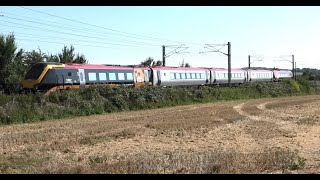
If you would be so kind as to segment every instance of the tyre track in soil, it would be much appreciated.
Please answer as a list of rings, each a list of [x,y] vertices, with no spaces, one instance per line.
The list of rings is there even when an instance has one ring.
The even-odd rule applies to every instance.
[[[249,102],[240,103],[232,107],[241,115],[247,117],[247,124],[242,127],[254,137],[257,136],[260,138],[256,138],[261,146],[270,147],[287,147],[293,150],[298,150],[300,156],[306,159],[305,172],[315,172],[319,171],[320,163],[319,164],[320,158],[320,145],[318,145],[320,140],[319,136],[320,130],[319,126],[306,127],[297,124],[297,122],[309,116],[314,117],[311,112],[317,112],[317,110],[309,110],[301,112],[294,107],[300,107],[300,110],[310,106],[316,109],[320,108],[319,103],[320,99],[318,95],[311,97],[306,97],[302,99],[294,100],[289,99],[287,100],[282,98],[277,100],[263,102],[255,101],[254,103],[252,100],[250,105],[260,110],[258,114],[253,115],[243,110],[245,105]],[[272,130],[278,130],[282,136],[269,137],[265,139],[258,135],[256,135],[262,132],[256,129],[262,128]],[[284,111],[287,109],[293,107],[293,111]],[[285,104],[281,107],[277,107],[280,104]],[[259,128],[259,123],[264,126]],[[274,109],[272,105],[276,106]],[[268,123],[263,123],[261,122],[270,122]]]
[[[292,97],[273,99],[244,100],[182,106],[131,112],[125,112],[94,116],[73,118],[69,120],[16,125],[0,127],[2,133],[10,132],[9,139],[19,140],[17,142],[13,141],[10,145],[13,150],[5,150],[8,155],[17,152],[40,156],[46,155],[54,157],[52,163],[62,163],[73,165],[78,164],[71,159],[83,158],[82,163],[89,163],[90,157],[105,156],[116,154],[134,155],[138,152],[164,152],[173,150],[184,151],[192,151],[221,148],[226,150],[231,149],[246,153],[256,152],[271,147],[288,147],[293,150],[297,149],[301,152],[301,156],[307,159],[307,165],[315,168],[320,155],[319,138],[320,131],[319,126],[310,128],[300,127],[293,121],[286,120],[293,113],[279,111],[279,108],[270,109],[269,106],[289,102],[300,104],[312,104],[314,109],[320,108],[319,102],[320,96],[306,96],[304,97]],[[134,128],[133,137],[116,138],[91,144],[78,144],[82,136],[90,138],[100,133],[102,137],[106,137],[107,132],[111,133],[114,131],[122,133],[124,128]],[[56,149],[48,149],[54,141],[65,142]],[[40,152],[39,146],[43,146],[45,152]],[[73,151],[65,154],[65,149]],[[35,149],[28,150],[29,146]],[[290,107],[287,103],[284,107]],[[301,117],[305,114],[301,113]]]

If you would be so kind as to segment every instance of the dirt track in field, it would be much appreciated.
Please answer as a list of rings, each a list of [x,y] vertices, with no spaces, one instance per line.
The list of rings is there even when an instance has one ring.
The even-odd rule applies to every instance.
[[[320,96],[299,96],[292,97],[233,101],[191,105],[158,109],[90,116],[28,124],[13,125],[0,127],[0,172],[17,173],[36,173],[63,172],[60,168],[78,167],[88,167],[94,158],[101,157],[117,157],[128,156],[143,153],[165,153],[169,151],[190,152],[218,149],[234,149],[242,153],[253,153],[270,147],[281,148],[287,148],[298,151],[299,156],[305,159],[305,166],[301,169],[291,171],[291,173],[320,173]],[[111,162],[116,159],[107,159]]]

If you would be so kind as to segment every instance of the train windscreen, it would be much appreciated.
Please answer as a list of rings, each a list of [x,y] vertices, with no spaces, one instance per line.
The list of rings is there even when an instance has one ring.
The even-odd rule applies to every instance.
[[[38,79],[41,74],[47,65],[48,64],[36,64],[32,66],[28,71],[25,77],[26,81],[28,79],[34,80]]]

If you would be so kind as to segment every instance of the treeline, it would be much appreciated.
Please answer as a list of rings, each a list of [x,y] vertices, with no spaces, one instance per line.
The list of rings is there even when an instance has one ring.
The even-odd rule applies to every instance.
[[[224,100],[253,99],[258,98],[288,96],[297,95],[320,94],[320,85],[314,84],[300,77],[297,81],[289,80],[277,83],[266,82],[253,84],[249,84],[234,88],[224,87],[209,87],[207,86],[190,88],[184,87],[145,87],[139,88],[96,86],[84,89],[80,89],[69,91],[59,91],[52,93],[47,97],[42,94],[12,95],[0,95],[0,124],[23,123],[70,117],[81,116],[114,112],[165,107],[198,103],[214,102]]]
[[[10,34],[6,36],[0,33],[0,89],[6,89],[14,92],[18,91],[20,87],[19,83],[23,78],[26,72],[34,63],[43,62],[77,63],[87,63],[88,61],[83,54],[75,53],[75,48],[71,45],[70,47],[64,46],[61,52],[56,54],[48,54],[42,52],[40,48],[36,49],[38,50],[27,51],[18,48],[15,38],[14,34]]]
[[[320,71],[319,69],[311,68],[305,68],[299,69],[298,67],[297,72],[298,73],[299,73],[303,76],[309,80],[315,80],[320,81]]]

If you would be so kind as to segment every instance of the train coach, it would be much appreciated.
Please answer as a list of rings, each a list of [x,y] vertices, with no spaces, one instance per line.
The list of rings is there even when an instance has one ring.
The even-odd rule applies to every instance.
[[[219,85],[228,84],[228,69],[220,68],[212,68],[211,70],[210,68],[211,74],[211,83],[209,84],[215,85]],[[229,83],[236,85],[242,84],[246,82],[246,71],[241,69],[231,69],[231,82]]]
[[[293,76],[293,75],[292,71],[288,70],[274,70],[273,73],[273,81],[279,81],[292,78]]]
[[[274,72],[270,70],[253,70],[249,69],[248,71],[247,69],[247,78],[248,82],[269,82],[273,81],[274,76]]]
[[[200,68],[178,67],[179,68],[167,67],[152,67],[151,69],[150,67],[151,73],[151,81],[152,81],[151,85],[154,86],[188,86],[201,85],[205,85],[210,83],[210,69]]]
[[[71,64],[51,63],[45,62],[47,63],[38,63],[33,65],[28,71],[24,79],[21,83],[21,85],[25,91],[39,91],[50,92],[65,89],[69,89],[84,88],[93,84],[103,84],[122,85],[138,87],[144,85],[144,75],[141,68],[99,65],[85,64]]]

